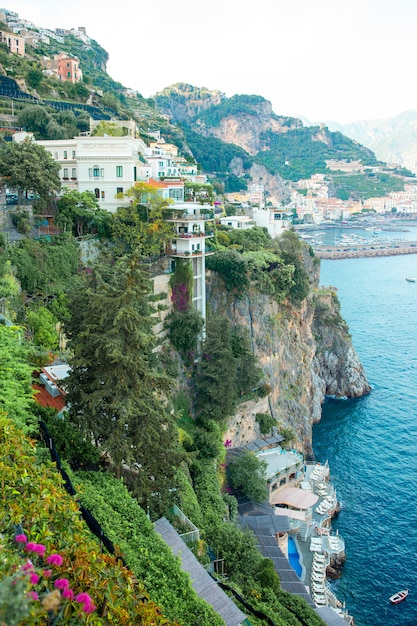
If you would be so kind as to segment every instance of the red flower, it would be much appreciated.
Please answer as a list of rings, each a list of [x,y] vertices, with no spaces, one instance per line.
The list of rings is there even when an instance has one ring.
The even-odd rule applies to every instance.
[[[27,536],[23,533],[16,535],[15,538],[16,542],[22,543],[26,543],[27,541]]]
[[[31,574],[29,579],[31,584],[37,584],[39,581],[39,575],[35,573],[31,573]]]
[[[62,597],[67,599],[72,600],[74,597],[74,592],[72,589],[68,588],[62,592]]]

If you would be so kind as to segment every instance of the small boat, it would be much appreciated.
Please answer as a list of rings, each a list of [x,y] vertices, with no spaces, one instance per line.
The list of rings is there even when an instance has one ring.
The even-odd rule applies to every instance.
[[[409,591],[410,590],[407,589],[400,591],[390,597],[389,600],[392,604],[397,604],[405,600],[408,595]]]
[[[406,277],[406,281],[413,283],[415,283],[417,279],[414,277]]]

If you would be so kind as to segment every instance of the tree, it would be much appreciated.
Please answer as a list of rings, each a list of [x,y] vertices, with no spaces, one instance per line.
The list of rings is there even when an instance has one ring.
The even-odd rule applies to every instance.
[[[65,232],[68,231],[72,232],[74,236],[80,237],[89,232],[97,231],[104,220],[108,222],[112,219],[110,214],[106,211],[101,210],[93,193],[88,191],[81,192],[74,190],[66,190],[58,202],[58,213],[55,219],[55,223]]]
[[[28,311],[26,317],[27,323],[32,335],[33,341],[36,346],[48,350],[57,349],[59,336],[56,327],[58,319],[45,307],[38,307]]]
[[[42,146],[31,142],[11,143],[2,142],[0,145],[0,176],[5,184],[9,187],[17,190],[21,199],[22,195],[30,190],[39,195],[42,199],[46,200],[58,192],[61,185],[59,176],[60,166]]]
[[[33,132],[36,139],[49,139],[48,125],[53,119],[52,114],[46,108],[39,105],[33,105],[26,107],[19,112],[17,118],[18,124],[28,132]]]
[[[267,465],[265,461],[258,459],[252,452],[246,451],[235,460],[231,462],[228,469],[231,483],[234,488],[240,490],[251,500],[255,502],[264,502],[267,498],[266,475]]]
[[[309,278],[304,261],[303,254],[303,243],[295,232],[287,229],[276,241],[277,248],[281,257],[286,264],[294,266],[294,272],[292,277],[293,283],[289,291],[289,296],[293,304],[299,304],[307,297],[310,287],[309,282]]]
[[[202,423],[209,419],[220,421],[233,413],[237,399],[237,389],[236,380],[237,370],[236,359],[233,353],[231,331],[229,322],[226,318],[213,317],[207,321],[207,331],[195,378],[197,416]]]
[[[136,258],[123,258],[112,264],[101,263],[85,281],[85,285],[72,295],[72,318],[66,328],[73,353],[68,385],[71,421],[109,455],[117,474],[121,474],[122,464],[130,467],[134,477],[134,491],[141,503],[156,512],[166,509],[179,460],[178,442],[173,415],[168,412],[163,398],[170,386],[170,380],[157,369],[157,358],[154,354],[155,339],[152,330],[153,323],[148,298],[150,286]]]
[[[165,215],[173,201],[163,199],[154,188],[145,183],[136,183],[125,195],[132,198],[131,203],[118,209],[114,217],[112,229],[117,252],[120,254],[135,253],[146,257],[160,254],[164,250],[167,240],[173,236],[174,231],[172,225],[165,220]]]

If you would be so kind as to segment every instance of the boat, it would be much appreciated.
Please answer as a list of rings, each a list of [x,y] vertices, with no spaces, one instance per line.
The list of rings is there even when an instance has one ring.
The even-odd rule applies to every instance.
[[[389,600],[392,604],[397,604],[405,600],[408,595],[409,591],[410,590],[407,589],[400,591],[390,597]]]
[[[415,283],[417,279],[414,277],[406,277],[406,281],[413,283]]]

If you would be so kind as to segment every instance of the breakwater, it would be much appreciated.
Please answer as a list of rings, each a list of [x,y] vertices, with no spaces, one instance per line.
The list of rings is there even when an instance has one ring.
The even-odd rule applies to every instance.
[[[381,257],[402,255],[409,254],[417,254],[417,243],[410,244],[409,242],[405,242],[404,244],[395,246],[379,246],[377,247],[365,246],[359,249],[355,248],[336,248],[338,247],[324,249],[319,247],[314,248],[315,257],[325,260],[373,257]]]

